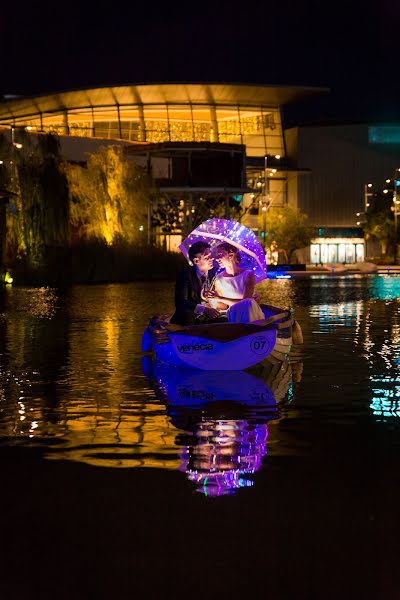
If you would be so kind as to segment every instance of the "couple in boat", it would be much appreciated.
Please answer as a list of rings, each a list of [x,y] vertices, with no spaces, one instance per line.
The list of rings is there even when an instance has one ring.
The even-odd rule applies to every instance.
[[[190,260],[193,266],[187,266],[178,273],[175,289],[175,312],[171,319],[171,323],[182,325],[187,325],[216,322],[242,322],[247,323],[257,321],[265,318],[263,313],[257,301],[259,296],[255,292],[255,280],[253,271],[244,269],[239,266],[240,260],[240,252],[234,245],[224,242],[215,247],[213,256],[210,245],[205,242],[200,241],[195,243],[190,247],[188,252]]]

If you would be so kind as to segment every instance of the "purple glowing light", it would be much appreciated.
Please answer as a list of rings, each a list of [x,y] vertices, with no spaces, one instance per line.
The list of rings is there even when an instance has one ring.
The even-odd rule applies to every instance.
[[[197,491],[208,496],[230,495],[240,488],[252,486],[253,482],[247,475],[253,474],[261,468],[262,459],[267,453],[266,445],[268,436],[267,423],[253,425],[244,420],[213,420],[200,422],[194,432],[194,446],[183,448],[180,455],[182,462],[180,469],[186,472],[187,478],[196,485]]]
[[[190,233],[188,237],[178,246],[188,262],[190,262],[188,254],[188,250],[192,244],[199,241],[208,242],[212,250],[222,242],[227,242],[238,248],[241,254],[241,259],[240,266],[245,269],[253,270],[256,283],[258,283],[266,278],[267,274],[267,269],[265,253],[261,245],[254,232],[236,221],[226,219],[214,218],[202,223]]]

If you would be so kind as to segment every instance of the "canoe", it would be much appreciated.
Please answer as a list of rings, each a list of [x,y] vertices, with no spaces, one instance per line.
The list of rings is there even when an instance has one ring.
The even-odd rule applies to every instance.
[[[212,323],[183,326],[170,324],[168,319],[157,316],[151,319],[142,336],[142,352],[152,352],[157,360],[174,366],[216,371],[230,371],[247,369],[261,362],[269,356],[284,361],[290,351],[293,340],[294,325],[296,327],[297,337],[301,338],[301,330],[294,320],[292,311],[261,304],[265,319],[251,323]]]

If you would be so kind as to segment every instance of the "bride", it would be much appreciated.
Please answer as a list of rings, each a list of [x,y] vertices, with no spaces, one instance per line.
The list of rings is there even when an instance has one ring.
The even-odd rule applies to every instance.
[[[234,246],[226,242],[223,242],[217,246],[215,258],[219,265],[224,270],[215,277],[215,291],[210,291],[206,293],[209,303],[214,307],[220,310],[227,310],[228,322],[243,322],[247,323],[256,321],[265,318],[264,314],[254,298],[255,284],[255,280],[253,271],[244,269],[239,266],[240,260],[240,254],[238,249]]]

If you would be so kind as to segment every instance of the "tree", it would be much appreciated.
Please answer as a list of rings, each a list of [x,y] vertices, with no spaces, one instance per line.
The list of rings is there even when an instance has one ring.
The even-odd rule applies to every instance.
[[[364,230],[366,236],[375,238],[379,243],[381,247],[381,253],[385,255],[392,250],[394,253],[395,235],[393,205],[391,201],[391,196],[382,192],[378,192],[374,194],[369,211],[365,215],[366,220],[363,226]]]
[[[109,147],[101,148],[99,152],[90,155],[86,165],[72,164],[65,164],[65,171],[68,181],[71,197],[70,218],[71,222],[72,242],[93,240],[102,241],[110,245],[119,240],[133,244],[140,243],[143,237],[143,230],[147,222],[148,207],[153,190],[151,183],[143,168],[126,159],[123,154],[123,148]]]
[[[18,138],[22,145],[18,148],[3,136],[0,141],[0,151],[3,158],[0,175],[0,185],[15,193],[7,215],[7,256],[10,261],[21,258],[25,259],[28,265],[36,269],[44,266],[46,252],[49,247],[64,247],[68,239],[69,203],[67,181],[61,169],[62,160],[58,138],[50,134],[38,136],[35,140],[25,132],[21,131]]]
[[[262,223],[260,229],[264,229],[264,219],[265,217],[266,248],[283,253],[287,262],[291,261],[291,256],[294,250],[308,246],[317,233],[317,229],[310,223],[307,215],[294,208],[289,206],[279,208],[272,208],[265,215],[260,215],[259,219]]]
[[[181,195],[180,197],[159,197],[156,202],[152,212],[152,227],[159,227],[163,233],[177,232],[180,233],[185,237],[187,235],[202,222],[214,217],[221,218],[227,218],[240,221],[243,211],[239,202],[233,197],[217,196],[219,197],[207,196],[192,199],[191,210],[189,210],[188,199],[184,200]]]

